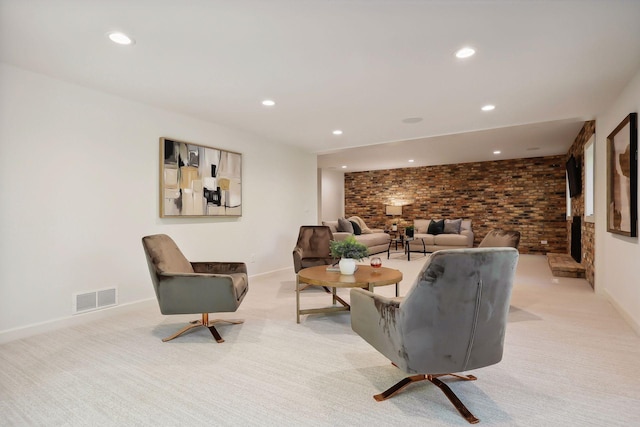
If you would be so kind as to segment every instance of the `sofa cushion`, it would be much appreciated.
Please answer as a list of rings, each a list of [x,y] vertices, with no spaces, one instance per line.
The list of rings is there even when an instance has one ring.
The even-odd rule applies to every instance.
[[[468,242],[467,236],[459,234],[442,234],[434,236],[434,244],[442,246],[459,246],[466,247]]]
[[[432,219],[428,227],[427,233],[430,234],[435,235],[442,234],[444,231],[444,219],[437,221]]]
[[[418,234],[427,234],[428,228],[430,224],[431,220],[425,220],[421,219],[419,220],[415,220],[413,221],[415,229],[415,233]]]
[[[374,233],[370,234],[363,234],[356,236],[356,240],[360,243],[364,244],[369,248],[378,245],[388,245],[390,239],[390,235],[386,233]]]
[[[338,221],[339,226],[338,229],[339,232],[348,232],[353,234],[354,230],[352,225],[350,221],[345,219],[346,218],[339,218]]]
[[[462,220],[461,225],[461,231],[466,230],[470,231],[471,229],[471,220]]]
[[[352,225],[354,231],[354,235],[361,235],[362,233],[362,231],[359,225],[356,221],[350,220],[350,222]]]
[[[454,220],[446,219],[444,225],[444,233],[447,234],[460,234],[461,225],[462,219],[458,219]]]
[[[322,221],[322,225],[327,226],[329,227],[332,233],[334,233],[338,232],[338,228],[339,224],[337,220],[335,221]]]
[[[423,233],[425,234],[419,233],[421,234],[416,233],[414,236],[416,239],[421,238],[424,240],[425,245],[434,245],[434,240],[435,236],[434,235]]]

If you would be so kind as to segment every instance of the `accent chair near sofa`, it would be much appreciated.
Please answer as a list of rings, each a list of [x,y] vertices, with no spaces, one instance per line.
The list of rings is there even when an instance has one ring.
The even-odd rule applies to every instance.
[[[478,247],[512,247],[517,249],[519,245],[521,234],[519,231],[497,229],[493,229],[487,234],[481,242]]]
[[[501,361],[510,300],[519,252],[513,248],[469,248],[437,251],[431,255],[424,265],[416,280],[404,298],[390,298],[361,289],[355,288],[350,291],[352,329],[401,370],[412,375],[404,379],[384,392],[373,396],[376,400],[381,401],[389,398],[413,382],[428,380],[441,389],[464,418],[471,423],[479,422],[452,391],[439,377],[450,375],[465,380],[475,380],[476,376],[453,374],[495,364]]]
[[[238,262],[189,262],[172,239],[164,233],[142,237],[142,242],[158,303],[162,314],[202,314],[201,320],[192,321],[189,325],[171,336],[163,339],[165,342],[173,339],[194,328],[207,327],[218,343],[225,342],[213,324],[220,322],[238,324],[244,322],[218,319],[209,321],[208,314],[218,312],[235,312],[248,292],[248,281],[246,264]]]

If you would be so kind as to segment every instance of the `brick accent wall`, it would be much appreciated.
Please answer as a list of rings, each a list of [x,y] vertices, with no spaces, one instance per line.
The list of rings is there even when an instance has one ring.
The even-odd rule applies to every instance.
[[[466,218],[472,220],[476,246],[492,228],[512,229],[521,231],[520,253],[567,252],[565,163],[566,155],[509,160],[347,173],[345,175],[345,211],[347,216],[357,215],[363,218],[369,227],[390,229],[394,219],[385,215],[385,204],[405,204],[402,217],[395,217],[399,229],[412,223],[414,219]],[[542,245],[541,240],[547,240],[548,245]]]
[[[585,267],[585,276],[587,280],[593,288],[595,273],[594,269],[595,263],[595,224],[584,221],[585,166],[584,161],[584,146],[595,132],[595,121],[587,121],[575,139],[566,156],[565,162],[572,155],[581,161],[582,169],[582,193],[572,199],[572,216],[580,216],[583,218],[581,222],[581,234],[582,260],[581,264]],[[567,220],[567,239],[568,245],[566,254],[570,252],[570,234],[571,220]]]

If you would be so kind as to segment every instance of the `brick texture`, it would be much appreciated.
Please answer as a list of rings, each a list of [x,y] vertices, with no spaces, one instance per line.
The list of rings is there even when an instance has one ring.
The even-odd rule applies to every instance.
[[[595,224],[584,222],[584,196],[585,190],[584,186],[585,180],[584,147],[591,137],[595,132],[595,121],[587,121],[575,139],[566,156],[565,162],[572,155],[581,161],[582,169],[582,190],[580,195],[572,198],[572,216],[581,216],[581,244],[583,258],[581,264],[586,268],[586,278],[593,288],[595,273],[594,267],[595,255]],[[567,239],[568,245],[565,253],[570,253],[570,235],[571,219],[567,223]]]
[[[345,175],[345,211],[347,216],[358,215],[371,227],[390,229],[393,222],[397,222],[399,229],[412,223],[414,219],[466,218],[472,220],[476,246],[492,228],[520,230],[521,234],[520,253],[567,252],[567,240],[565,164],[566,156],[556,156],[509,160],[347,173]],[[385,215],[385,204],[403,204],[403,216],[394,218]],[[548,244],[542,245],[541,240],[546,240]]]

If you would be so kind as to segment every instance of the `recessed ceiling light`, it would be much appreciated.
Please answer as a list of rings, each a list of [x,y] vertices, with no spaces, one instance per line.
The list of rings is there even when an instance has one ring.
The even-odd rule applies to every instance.
[[[496,150],[492,152],[494,153],[492,154],[496,155],[501,154],[501,151],[500,150]]]
[[[417,123],[423,120],[423,118],[419,117],[410,117],[402,120],[402,122],[408,124],[412,124]]]
[[[409,159],[408,161],[409,163],[413,163],[414,161],[414,159]]]
[[[473,48],[469,47],[464,47],[455,52],[455,56],[462,59],[470,57],[474,55],[476,51]]]
[[[346,165],[342,165],[341,167],[342,169],[346,169],[348,167]]]
[[[333,135],[342,135],[343,133],[343,131],[341,130],[335,130],[331,133],[333,133]]]
[[[125,45],[130,45],[134,43],[133,39],[126,35],[126,34],[119,32],[112,32],[107,34],[110,40],[118,44]]]
[[[267,99],[262,101],[262,105],[267,106],[274,106],[275,104],[276,103],[272,100]]]
[[[496,108],[495,105],[493,105],[489,104],[484,106],[480,109],[483,111],[491,111],[495,109]]]

